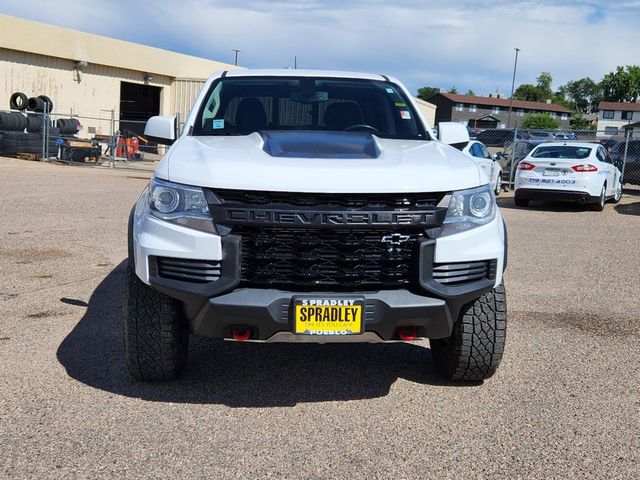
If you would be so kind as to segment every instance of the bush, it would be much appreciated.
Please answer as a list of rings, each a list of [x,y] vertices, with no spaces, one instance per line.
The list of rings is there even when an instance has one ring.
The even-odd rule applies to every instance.
[[[520,128],[526,129],[530,129],[553,130],[558,129],[560,125],[560,121],[552,117],[547,113],[538,113],[536,114],[530,114],[525,117],[521,123]]]

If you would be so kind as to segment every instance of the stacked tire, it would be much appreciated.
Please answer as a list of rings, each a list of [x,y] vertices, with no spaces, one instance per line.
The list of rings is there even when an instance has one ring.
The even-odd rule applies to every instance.
[[[16,156],[17,153],[24,151],[25,145],[24,131],[27,126],[27,119],[21,112],[0,112],[0,155],[11,156]]]
[[[49,154],[57,155],[58,151],[57,138],[62,134],[77,134],[79,122],[74,119],[64,119],[58,120],[55,127],[48,125],[43,125],[45,114],[53,111],[54,104],[50,98],[45,95],[30,97],[21,92],[15,92],[11,95],[9,103],[13,112],[0,112],[0,155],[15,157],[19,153],[28,153],[41,154],[43,149],[43,131],[45,126],[48,132],[48,146]]]
[[[44,95],[40,95],[40,96],[28,98],[26,106],[27,110],[40,113],[44,112],[51,113],[53,110],[53,103],[50,98]]]
[[[27,126],[27,119],[22,113],[16,112],[0,112],[0,131],[23,131]]]
[[[15,110],[21,111],[26,109],[27,105],[28,97],[24,93],[20,92],[16,92],[11,95],[10,100],[10,109]]]
[[[43,147],[42,135],[38,133],[8,132],[0,132],[0,155],[14,157],[19,153],[26,153],[41,154]],[[48,147],[50,154],[56,154],[58,146],[54,137],[50,136]]]
[[[79,121],[76,119],[70,118],[68,119],[58,119],[56,122],[56,126],[59,130],[59,133],[63,135],[73,134],[74,135],[78,133],[79,129]]]
[[[26,118],[27,122],[26,131],[29,133],[41,133],[43,128],[43,116],[36,114],[27,114]]]

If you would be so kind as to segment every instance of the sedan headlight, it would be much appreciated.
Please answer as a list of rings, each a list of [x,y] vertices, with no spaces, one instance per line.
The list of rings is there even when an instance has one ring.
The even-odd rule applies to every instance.
[[[496,212],[496,206],[494,194],[489,184],[481,187],[453,192],[447,213],[440,236],[445,236],[462,232],[489,223],[495,218]]]
[[[180,225],[211,233],[217,233],[203,190],[198,187],[193,187],[158,179],[154,177],[149,184],[148,202],[149,212],[157,218]]]

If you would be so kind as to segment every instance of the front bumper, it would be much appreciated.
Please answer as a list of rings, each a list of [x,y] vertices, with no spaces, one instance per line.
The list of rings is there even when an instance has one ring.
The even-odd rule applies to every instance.
[[[222,238],[222,249],[221,274],[218,280],[200,285],[158,276],[154,257],[150,258],[150,284],[157,290],[182,302],[190,331],[195,335],[231,339],[233,327],[251,330],[250,341],[305,341],[302,335],[288,335],[292,330],[292,313],[294,297],[338,299],[360,298],[364,300],[363,320],[364,324],[364,335],[352,335],[347,338],[316,336],[312,337],[313,341],[322,342],[345,341],[396,341],[399,327],[415,327],[417,336],[429,338],[445,338],[451,334],[453,324],[463,306],[494,288],[494,278],[487,278],[463,285],[449,286],[434,281],[432,269],[435,241],[424,241],[420,248],[423,267],[420,274],[420,294],[401,289],[376,291],[339,293],[313,292],[294,292],[271,289],[249,288],[239,288],[240,237],[232,235]]]
[[[364,299],[363,317],[365,325],[365,333],[361,335],[335,336],[325,336],[287,335],[292,331],[291,314],[292,300],[294,296],[306,296],[316,298],[338,298],[338,295],[316,294],[312,293],[298,294],[276,290],[247,289],[241,288],[226,294],[209,299],[194,318],[189,321],[190,331],[196,335],[220,338],[232,338],[231,329],[235,327],[249,328],[251,332],[250,340],[259,341],[303,341],[307,339],[315,342],[348,341],[397,341],[396,332],[399,327],[407,326],[416,327],[418,337],[441,338],[449,336],[453,325],[452,316],[446,301],[413,294],[405,290],[383,291],[361,294],[342,294],[340,298],[356,296]]]

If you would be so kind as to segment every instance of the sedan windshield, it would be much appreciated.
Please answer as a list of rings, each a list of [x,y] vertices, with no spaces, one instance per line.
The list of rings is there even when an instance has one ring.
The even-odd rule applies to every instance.
[[[589,157],[592,149],[587,147],[568,146],[561,145],[557,146],[548,146],[540,147],[533,152],[532,157],[535,158],[579,159],[584,159]]]
[[[258,131],[280,130],[293,131],[367,132],[386,138],[430,140],[429,136],[418,119],[415,110],[401,89],[390,82],[354,79],[295,77],[224,77],[213,83],[198,113],[193,130],[193,135],[246,135]]]

